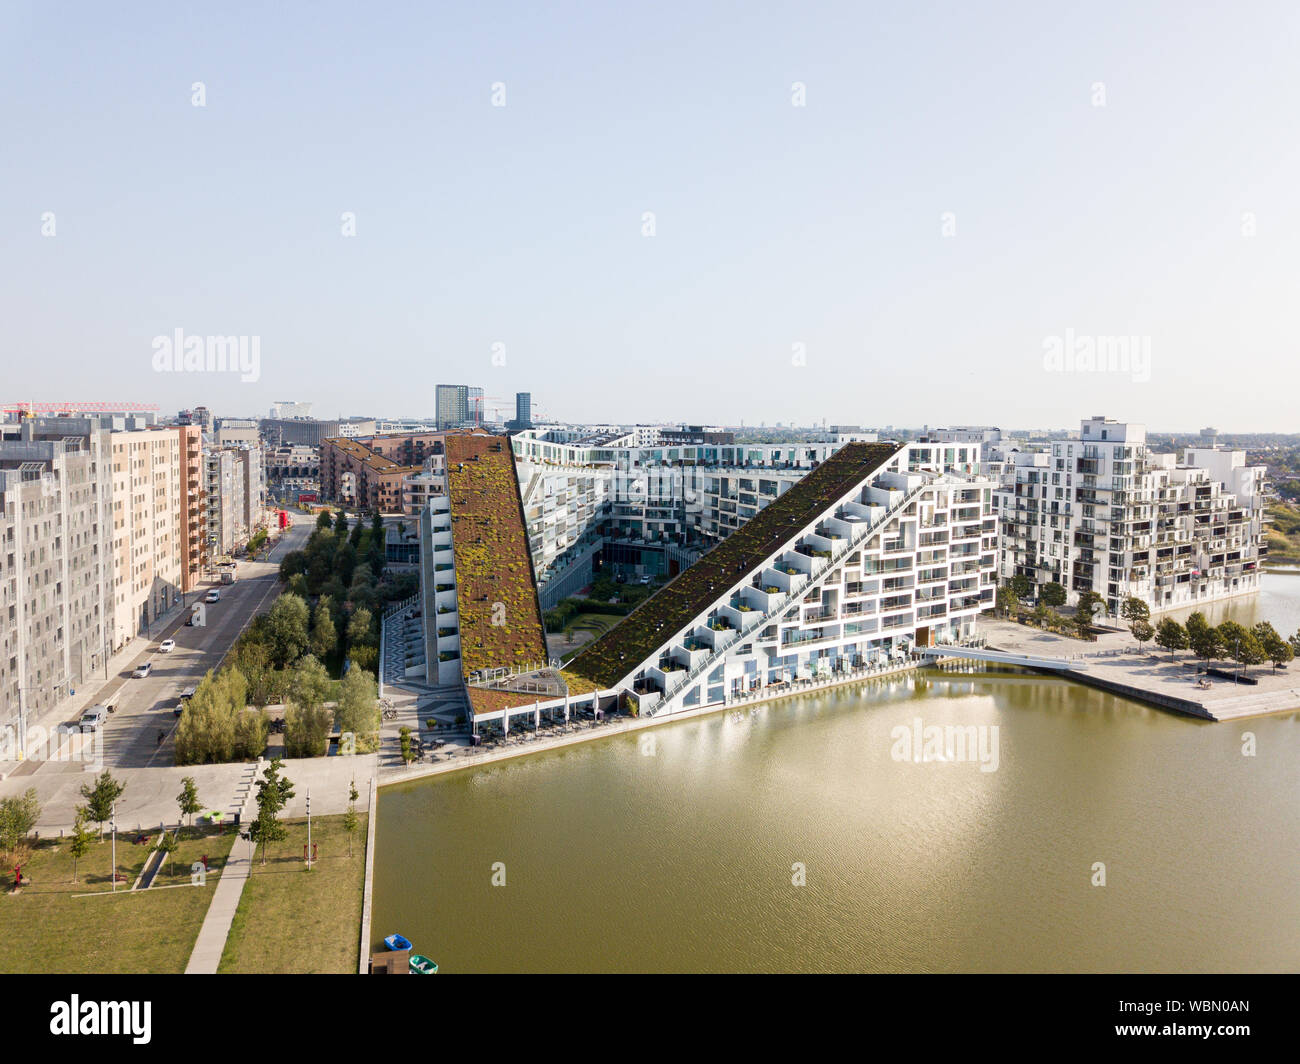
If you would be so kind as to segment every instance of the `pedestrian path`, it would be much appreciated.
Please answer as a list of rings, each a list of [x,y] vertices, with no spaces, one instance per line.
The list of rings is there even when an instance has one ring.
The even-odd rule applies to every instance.
[[[250,846],[241,839],[237,839],[218,881],[184,974],[216,974],[239,902],[251,870]]]

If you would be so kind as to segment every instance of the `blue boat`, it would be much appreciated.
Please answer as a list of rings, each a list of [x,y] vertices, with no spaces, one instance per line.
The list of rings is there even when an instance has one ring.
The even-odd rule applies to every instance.
[[[400,934],[394,934],[387,936],[384,940],[385,946],[390,950],[410,950],[412,946],[411,942]]]

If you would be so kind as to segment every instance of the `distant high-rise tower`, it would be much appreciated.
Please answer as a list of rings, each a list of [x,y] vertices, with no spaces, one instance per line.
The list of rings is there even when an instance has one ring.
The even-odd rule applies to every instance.
[[[515,418],[507,423],[507,430],[514,432],[526,430],[532,427],[531,414],[531,392],[517,392],[516,397],[516,409]]]
[[[463,385],[448,385],[438,384],[435,399],[437,427],[440,431],[465,427],[471,421],[470,406],[470,387]]]

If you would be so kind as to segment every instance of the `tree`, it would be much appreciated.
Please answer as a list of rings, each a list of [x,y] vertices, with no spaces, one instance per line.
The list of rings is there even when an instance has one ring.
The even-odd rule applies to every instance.
[[[274,758],[270,762],[262,780],[258,782],[256,799],[258,810],[257,816],[250,828],[250,836],[255,845],[260,845],[262,850],[262,865],[266,864],[266,844],[279,841],[287,837],[287,829],[278,821],[278,815],[295,793],[290,780],[280,775],[282,762],[280,758]]]
[[[27,836],[35,827],[40,815],[40,806],[35,788],[29,788],[23,795],[0,799],[0,846],[6,853],[13,854],[23,846]]]
[[[319,659],[323,659],[333,653],[337,647],[337,633],[325,599],[317,603],[313,619],[310,648],[313,655]]]
[[[69,841],[70,852],[73,860],[72,882],[77,883],[77,873],[78,861],[87,854],[94,837],[93,833],[88,826],[88,821],[92,819],[86,805],[76,806],[76,814],[73,828]]]
[[[1263,649],[1253,632],[1236,622],[1229,620],[1221,623],[1217,630],[1226,654],[1230,655],[1247,673],[1250,665],[1263,663],[1267,659]]]
[[[314,707],[322,705],[328,698],[331,692],[332,684],[325,666],[314,656],[309,654],[302,658],[293,670],[289,687],[289,697],[292,702],[301,707]]]
[[[1186,620],[1185,624],[1187,639],[1187,644],[1198,657],[1205,657],[1198,649],[1202,644],[1211,628],[1201,611],[1194,611]]]
[[[1050,607],[1056,608],[1065,605],[1067,594],[1065,587],[1058,582],[1052,581],[1041,586],[1039,593],[1039,601]]]
[[[247,686],[247,697],[251,704],[263,707],[272,702],[277,701],[283,677],[272,665],[268,647],[258,639],[259,626],[255,622],[238,640],[228,656],[228,661],[245,679]]]
[[[1091,615],[1084,613],[1076,613],[1072,620],[1073,626],[1079,638],[1093,642],[1095,638],[1092,633],[1092,626]]]
[[[270,726],[269,721],[264,712],[258,708],[245,706],[237,712],[235,719],[235,759],[248,760],[259,757],[265,749]]]
[[[248,728],[242,725],[247,703],[248,684],[241,671],[229,664],[217,674],[208,671],[187,704],[176,731],[176,763],[180,765],[190,764],[223,763],[259,754],[262,747],[250,750]]]
[[[1162,648],[1170,651],[1172,660],[1177,650],[1185,649],[1188,645],[1188,635],[1182,625],[1172,618],[1163,618],[1155,630],[1155,643]]]
[[[1033,582],[1030,577],[1024,574],[1017,574],[1010,578],[1010,586],[1016,594],[1017,598],[1023,600],[1028,598],[1032,595],[1034,586]]]
[[[333,524],[331,515],[328,510],[322,510],[318,515],[316,523],[316,527],[317,531],[325,531],[331,529]]]
[[[108,769],[95,779],[94,787],[86,783],[80,789],[81,796],[86,799],[89,816],[98,823],[101,841],[104,823],[110,820],[113,814],[113,806],[125,789],[125,784],[116,781]]]
[[[306,573],[308,566],[308,560],[306,554],[301,550],[296,550],[287,553],[282,559],[279,569],[279,578],[282,583],[286,583],[295,575],[302,575]]]
[[[355,646],[349,649],[349,659],[353,668],[360,668],[372,673],[376,673],[378,658],[378,648],[372,645],[367,646]]]
[[[355,804],[359,796],[354,779],[350,782],[349,799],[349,804],[343,818],[343,825],[348,835],[349,843],[349,857],[353,857],[353,840],[359,825],[359,818]]]
[[[285,744],[287,756],[291,758],[319,757],[327,754],[332,717],[331,711],[322,706],[305,707],[290,704],[285,710]]]
[[[1105,602],[1102,596],[1095,591],[1087,590],[1079,593],[1076,605],[1076,616],[1085,616],[1089,622],[1093,621],[1099,610],[1105,613]]]
[[[278,597],[267,615],[266,630],[270,645],[270,657],[275,666],[283,668],[298,660],[307,651],[310,642],[308,623],[309,615],[307,605],[303,598],[288,592]]]
[[[354,666],[344,675],[340,683],[340,695],[336,715],[336,722],[340,732],[351,732],[358,738],[359,746],[363,739],[368,740],[378,732],[381,725],[381,718],[378,701],[376,676],[364,669]]]
[[[1146,622],[1150,620],[1150,610],[1148,604],[1142,599],[1135,596],[1128,596],[1121,605],[1121,617],[1131,624],[1139,620]]]
[[[361,608],[354,612],[348,623],[347,634],[349,646],[362,645],[368,645],[372,642],[371,633],[373,618],[369,609]]]
[[[157,848],[169,862],[169,875],[174,873],[174,855],[178,847],[178,843],[174,835],[170,832],[164,830],[161,835]]]
[[[357,549],[349,542],[336,552],[334,569],[340,579],[345,585],[351,583],[358,566]],[[362,527],[359,523],[357,528]]]
[[[348,521],[346,513],[343,510],[339,510],[336,515],[334,529],[336,535],[345,536],[348,530]]]
[[[1039,602],[1035,607],[1031,615],[1036,625],[1041,628],[1046,627],[1050,616],[1054,612],[1045,603]]]
[[[177,798],[180,816],[182,818],[189,815],[191,827],[193,824],[193,817],[202,808],[199,798],[195,781],[193,777],[187,776],[182,779],[182,789]]]
[[[1147,618],[1136,617],[1131,620],[1130,626],[1130,630],[1140,647],[1147,641],[1151,640],[1155,634],[1155,630]]]
[[[1294,651],[1289,642],[1281,637],[1269,622],[1261,621],[1255,625],[1253,630],[1268,660],[1272,662],[1275,668],[1281,667],[1293,659]]]
[[[324,705],[332,686],[327,671],[317,659],[308,654],[295,670],[291,683],[291,704],[286,710],[285,745],[289,757],[317,757],[327,753],[330,729],[333,722],[333,715]]]
[[[1002,586],[997,589],[995,599],[997,610],[1003,616],[1015,616],[1018,609],[1019,601],[1014,590],[1009,586]],[[562,623],[557,626],[557,630],[563,629]]]

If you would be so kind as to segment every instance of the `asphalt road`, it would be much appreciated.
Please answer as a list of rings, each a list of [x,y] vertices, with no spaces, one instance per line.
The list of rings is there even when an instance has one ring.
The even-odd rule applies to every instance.
[[[286,530],[266,561],[239,560],[237,581],[232,585],[208,584],[186,596],[186,610],[164,628],[154,632],[148,647],[120,674],[83,703],[83,710],[117,693],[117,707],[100,733],[105,768],[169,766],[174,763],[173,733],[178,719],[172,714],[181,690],[197,684],[208,670],[216,667],[254,614],[267,610],[280,590],[278,580],[279,562],[285,553],[304,546],[315,524],[308,516],[289,514],[298,519]],[[81,771],[80,763],[55,760],[25,763],[14,775]],[[205,605],[205,627],[185,625],[192,602],[201,600],[210,586],[220,590],[220,601]],[[148,678],[131,678],[132,669],[148,660],[154,665]],[[169,637],[175,639],[176,647],[168,653],[158,651],[159,642]]]

